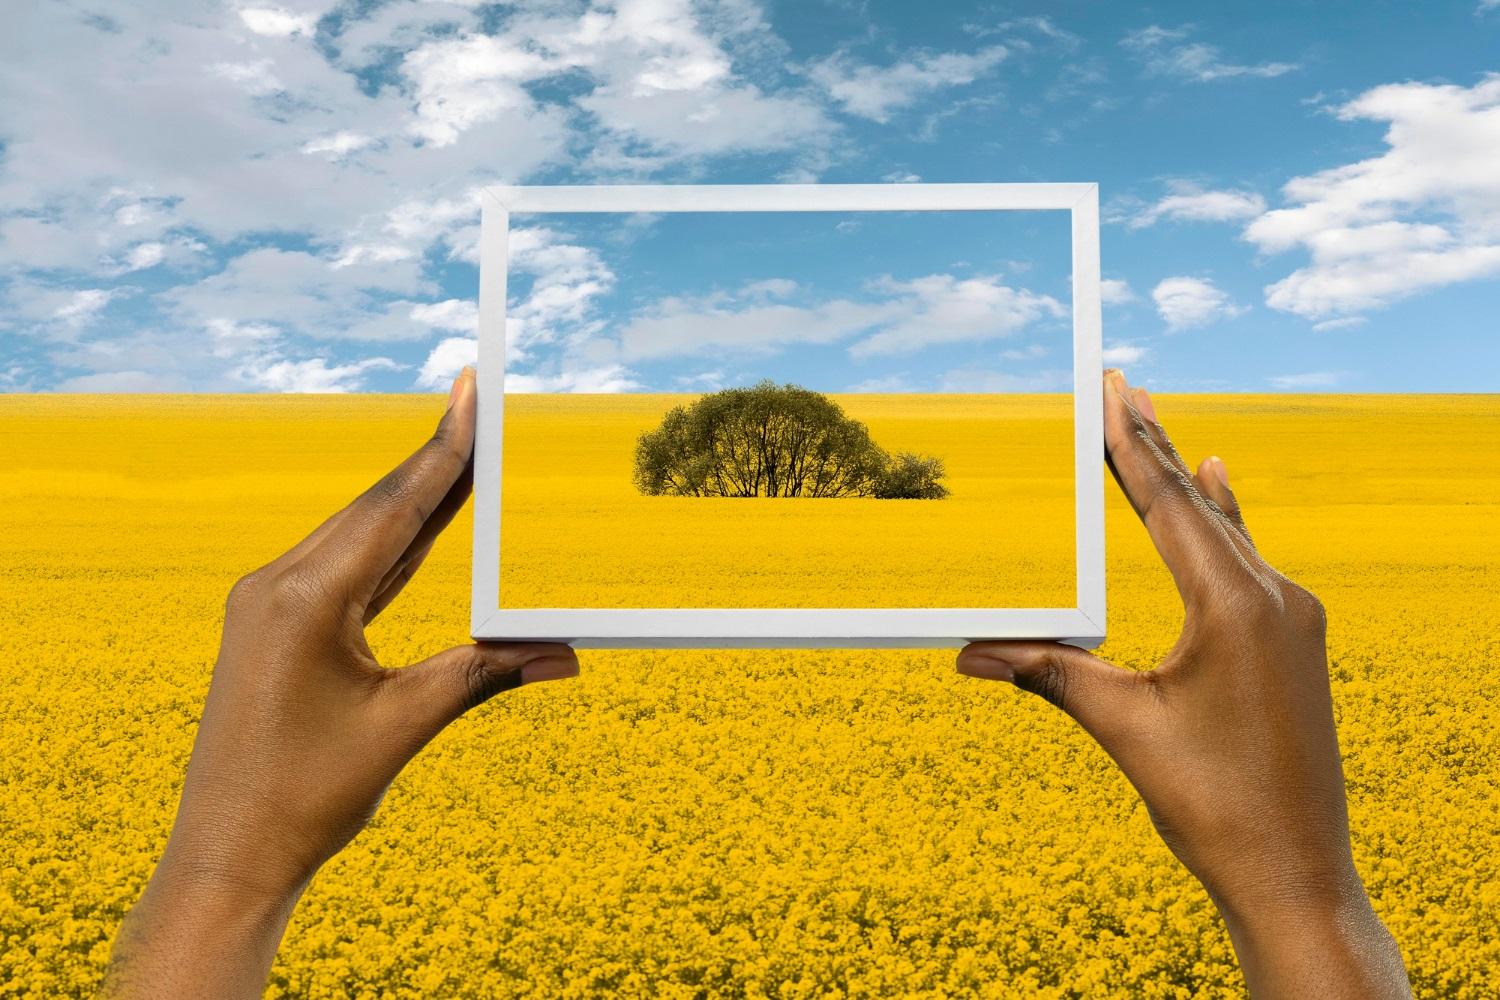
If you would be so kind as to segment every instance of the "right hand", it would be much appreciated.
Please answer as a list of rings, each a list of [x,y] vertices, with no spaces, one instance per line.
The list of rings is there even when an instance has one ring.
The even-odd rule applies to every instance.
[[[1120,371],[1105,374],[1105,436],[1110,469],[1150,534],[1185,603],[1183,634],[1155,670],[1122,670],[1081,649],[1059,643],[1011,641],[973,643],[958,654],[958,670],[970,676],[1010,681],[1067,711],[1112,756],[1145,801],[1153,823],[1170,849],[1204,885],[1226,920],[1252,991],[1281,996],[1316,989],[1325,996],[1410,996],[1398,949],[1372,912],[1353,862],[1326,658],[1324,608],[1313,595],[1269,566],[1254,547],[1220,459],[1208,458],[1191,472],[1166,437],[1146,390],[1130,389]]]

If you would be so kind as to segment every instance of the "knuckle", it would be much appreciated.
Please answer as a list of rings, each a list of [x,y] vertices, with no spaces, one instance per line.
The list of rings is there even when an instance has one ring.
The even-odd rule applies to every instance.
[[[319,574],[303,565],[298,564],[277,572],[259,589],[259,603],[267,612],[276,617],[287,617],[303,614],[320,603],[325,585]]]
[[[1035,671],[1017,677],[1015,683],[1024,690],[1036,695],[1055,707],[1065,710],[1069,684],[1067,672],[1058,653],[1049,652],[1044,657]]]
[[[265,588],[268,572],[266,568],[261,568],[242,575],[231,587],[226,598],[226,609],[232,612],[239,611],[254,605]]]
[[[459,665],[462,681],[462,705],[465,712],[485,702],[499,692],[520,686],[521,672],[519,668],[507,668],[494,662],[475,647],[467,652]]]
[[[1315,595],[1300,585],[1287,581],[1281,589],[1288,616],[1301,626],[1318,631],[1325,631],[1327,626],[1327,613],[1323,602]]]
[[[423,448],[431,456],[450,464],[463,465],[468,461],[469,455],[460,445],[449,421],[444,420]]]

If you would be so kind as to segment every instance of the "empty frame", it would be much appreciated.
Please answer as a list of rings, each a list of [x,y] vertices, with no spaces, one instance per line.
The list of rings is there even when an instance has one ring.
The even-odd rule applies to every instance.
[[[484,192],[481,258],[471,631],[475,639],[565,641],[581,647],[945,647],[985,638],[1053,639],[1091,647],[1103,640],[1104,603],[1102,376],[1097,186],[1090,184],[492,187]],[[579,245],[539,242],[542,225],[570,219],[600,228],[614,246],[656,226],[655,255],[620,275],[594,263],[618,301],[605,317],[566,333],[540,329],[546,315],[530,298],[514,310],[506,300],[516,264],[559,259],[574,274],[572,290],[597,290],[586,261],[598,261]],[[609,326],[609,349],[639,365],[661,365],[670,351],[702,363],[663,371],[655,385],[625,376],[510,373],[513,394],[507,406],[508,345],[529,362],[538,345],[597,350],[590,331]],[[1071,362],[1037,377],[992,374],[979,381],[929,366],[922,392],[884,391],[903,380],[883,372],[879,362],[898,351],[901,357],[1000,368],[1051,352]],[[986,220],[1030,220],[1017,246],[1059,244],[1050,276],[1029,260],[931,262],[970,247],[963,235],[1001,227]],[[1018,560],[1041,559],[1050,572],[1066,557],[1072,578],[999,585]],[[883,254],[909,267],[873,271],[859,288],[828,262],[879,260]],[[800,368],[766,360],[796,341]],[[775,275],[743,270],[746,259],[780,265]],[[752,250],[735,257],[730,251],[740,229]],[[597,395],[533,395],[537,390],[580,389]],[[818,374],[836,356],[839,377]]]

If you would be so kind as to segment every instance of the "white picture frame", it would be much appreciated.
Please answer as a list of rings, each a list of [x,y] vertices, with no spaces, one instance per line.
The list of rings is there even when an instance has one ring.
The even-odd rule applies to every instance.
[[[1092,648],[1105,637],[1102,360],[1098,186],[1093,183],[959,183],[945,184],[517,186],[486,188],[482,195],[477,382],[478,422],[475,447],[471,633],[476,640],[554,641],[595,648],[903,648],[955,646],[984,639],[1045,639]],[[1071,213],[1076,602],[1074,608],[725,609],[499,608],[502,450],[506,356],[506,311],[509,223],[512,214],[557,213],[969,211],[1065,210]]]

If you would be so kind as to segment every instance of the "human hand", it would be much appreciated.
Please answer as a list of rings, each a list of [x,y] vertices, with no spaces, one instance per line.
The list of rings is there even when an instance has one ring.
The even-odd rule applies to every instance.
[[[168,845],[145,893],[121,929],[108,983],[119,995],[259,996],[287,918],[311,876],[370,820],[394,776],[449,722],[496,693],[525,683],[577,676],[579,663],[569,646],[554,644],[462,645],[401,670],[383,669],[365,642],[364,629],[401,591],[470,493],[475,422],[475,375],[468,369],[458,377],[436,433],[416,453],[285,554],[237,582],[228,598],[222,641]]]
[[[1106,451],[1111,469],[1170,571],[1185,604],[1182,636],[1154,670],[1122,670],[1079,648],[1057,643],[1010,641],[972,643],[958,654],[958,670],[969,676],[1010,681],[1064,709],[1102,745],[1142,796],[1157,830],[1170,849],[1204,885],[1226,921],[1252,992],[1272,996],[1301,995],[1316,989],[1324,996],[1410,996],[1399,950],[1372,912],[1351,856],[1344,787],[1326,661],[1324,608],[1313,595],[1269,566],[1254,547],[1220,459],[1210,457],[1192,473],[1172,446],[1144,389],[1131,389],[1119,371],[1110,371],[1104,385]]]

